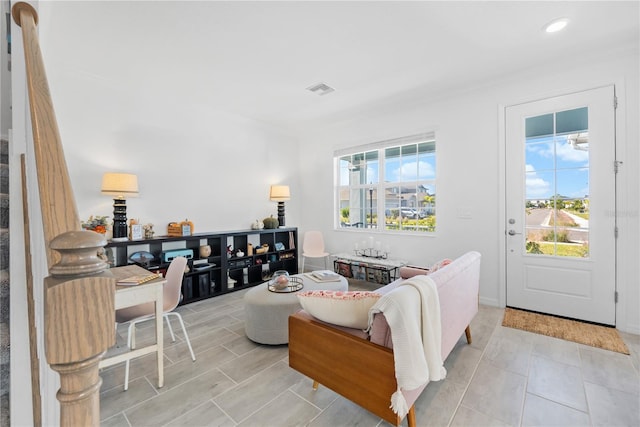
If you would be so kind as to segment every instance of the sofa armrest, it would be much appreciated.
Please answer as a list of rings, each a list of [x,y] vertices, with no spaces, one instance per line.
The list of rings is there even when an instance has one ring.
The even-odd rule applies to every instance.
[[[425,275],[429,274],[430,270],[429,268],[417,266],[411,266],[407,265],[409,266],[404,266],[400,268],[400,278],[407,279],[419,275]]]
[[[390,407],[390,397],[397,389],[394,360],[392,350],[375,344],[338,329],[331,325],[316,320],[301,312],[289,316],[289,366],[294,369],[359,405],[394,425],[400,425],[401,420]],[[405,397],[409,406],[413,405],[425,386],[420,386],[417,392]]]

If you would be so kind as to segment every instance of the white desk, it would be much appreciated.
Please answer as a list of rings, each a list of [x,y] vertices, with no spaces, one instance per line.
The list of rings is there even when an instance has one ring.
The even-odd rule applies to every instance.
[[[160,278],[149,282],[138,285],[128,286],[122,286],[116,285],[115,300],[115,309],[127,307],[150,301],[155,303],[156,316],[155,317],[156,343],[145,347],[135,349],[122,353],[111,356],[107,353],[106,357],[99,363],[99,367],[103,368],[154,352],[157,352],[158,382],[158,388],[163,387],[164,380],[163,369],[163,287],[166,283],[166,279]],[[131,266],[117,267],[110,269],[113,275],[117,280],[141,274],[148,273],[148,271],[138,266],[129,265]]]

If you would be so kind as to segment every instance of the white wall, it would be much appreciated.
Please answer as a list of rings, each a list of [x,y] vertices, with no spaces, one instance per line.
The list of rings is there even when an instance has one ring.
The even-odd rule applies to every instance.
[[[437,141],[437,233],[436,237],[420,236],[380,235],[375,238],[391,246],[392,256],[426,266],[444,257],[455,257],[469,250],[476,250],[483,254],[480,298],[483,303],[504,306],[504,213],[502,173],[503,169],[500,123],[501,119],[500,107],[615,83],[620,103],[617,118],[617,143],[618,159],[624,161],[624,169],[619,175],[619,191],[620,229],[618,267],[618,290],[622,296],[616,315],[619,329],[640,333],[638,267],[639,252],[638,205],[638,103],[638,45],[587,58],[573,58],[565,63],[557,63],[504,78],[484,87],[453,93],[425,96],[424,101],[411,105],[387,105],[374,112],[356,112],[333,126],[311,129],[305,136],[302,150],[301,187],[314,189],[313,196],[306,198],[302,211],[303,229],[318,229],[323,232],[330,252],[348,251],[370,231],[362,230],[346,231],[333,229],[333,179],[332,156],[335,149],[409,135],[422,131],[435,129]],[[471,219],[458,218],[459,209],[471,211]],[[308,159],[322,159],[312,163]]]
[[[102,173],[109,171],[131,172],[138,175],[141,197],[127,200],[129,218],[138,218],[143,223],[154,223],[157,235],[165,235],[167,222],[191,219],[197,232],[245,229],[254,221],[276,213],[276,203],[269,201],[269,184],[290,184],[293,199],[286,204],[287,224],[299,224],[297,209],[300,190],[295,179],[298,173],[298,146],[295,138],[265,124],[211,109],[207,105],[193,103],[188,92],[177,96],[164,94],[132,93],[121,90],[113,81],[108,81],[67,68],[55,60],[57,50],[65,47],[46,44],[48,26],[44,21],[41,25],[41,37],[49,81],[68,166],[81,219],[86,219],[91,215],[112,215],[113,198],[100,194]],[[178,81],[186,77],[180,73],[164,70],[167,81]]]

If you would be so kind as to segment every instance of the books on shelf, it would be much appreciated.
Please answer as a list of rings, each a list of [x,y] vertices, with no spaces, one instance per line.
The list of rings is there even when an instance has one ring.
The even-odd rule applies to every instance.
[[[125,285],[123,286],[132,285],[137,285],[148,282],[152,280],[164,277],[160,274],[150,273],[144,274],[134,275],[126,278],[120,279],[117,282],[118,285]]]
[[[339,274],[347,278],[349,278],[353,277],[352,274],[351,265],[350,263],[345,261],[338,260],[335,262],[336,268]]]
[[[351,270],[353,278],[357,280],[367,280],[366,272],[367,270],[368,265],[365,263],[360,263],[358,264],[352,264],[351,266]]]
[[[323,282],[340,281],[340,275],[332,271],[328,270],[317,270],[310,273],[309,276],[313,279],[319,282]]]

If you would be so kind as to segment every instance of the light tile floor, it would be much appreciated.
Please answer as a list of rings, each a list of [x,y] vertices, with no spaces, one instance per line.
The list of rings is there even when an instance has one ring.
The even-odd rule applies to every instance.
[[[178,324],[173,324],[178,340],[173,344],[165,327],[165,386],[158,390],[154,355],[142,357],[132,362],[129,390],[123,391],[124,363],[102,370],[101,417],[104,426],[389,426],[384,421],[322,386],[314,392],[310,380],[288,367],[287,346],[266,346],[253,343],[244,334],[243,290],[233,293],[177,308],[184,318],[197,360],[192,361]],[[482,306],[471,326],[473,344],[467,345],[463,336],[445,363],[449,375],[444,381],[431,383],[416,403],[417,425],[425,426],[640,426],[640,336],[621,333],[632,354],[628,356],[539,335],[502,327],[503,309]],[[153,339],[153,321],[139,326],[137,340],[140,344]],[[126,335],[125,324],[118,331]]]

